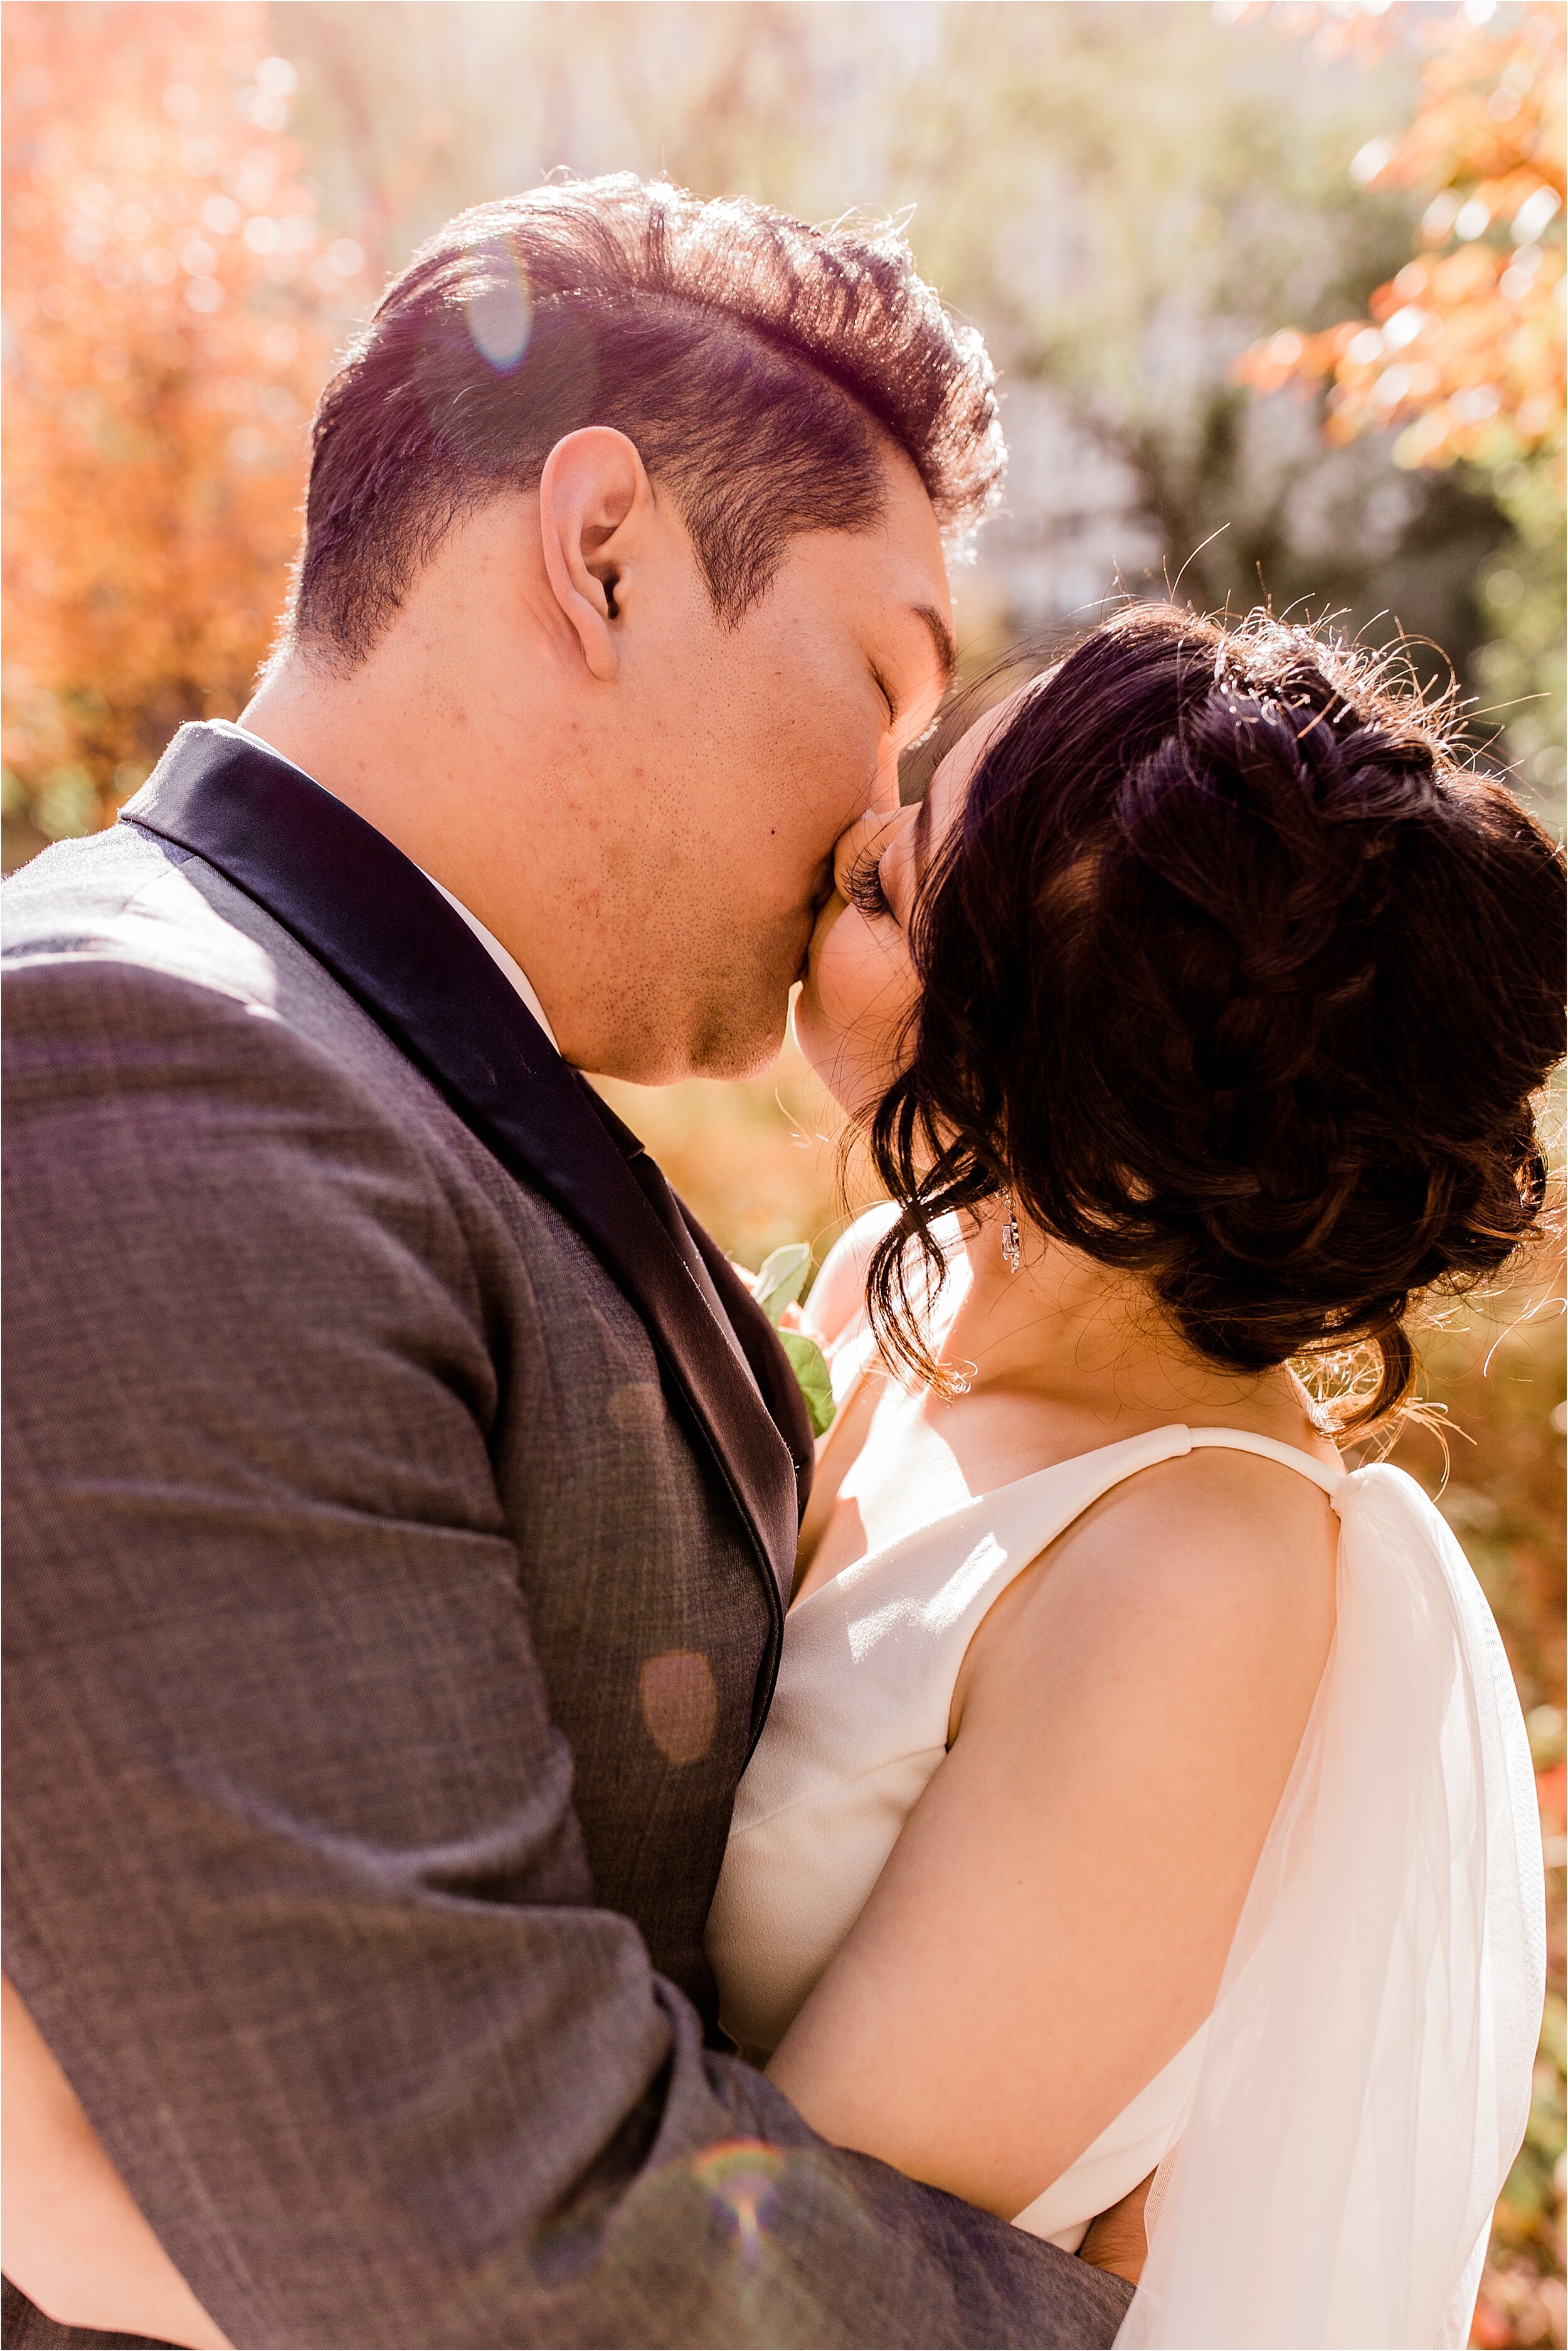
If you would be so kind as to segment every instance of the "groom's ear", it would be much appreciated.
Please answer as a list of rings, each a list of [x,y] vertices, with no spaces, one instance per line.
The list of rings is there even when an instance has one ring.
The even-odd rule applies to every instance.
[[[652,489],[637,447],[625,434],[608,427],[592,425],[567,435],[552,448],[541,474],[538,495],[542,552],[549,585],[561,613],[579,640],[590,674],[606,683],[614,679],[619,663],[613,624],[621,616],[616,591],[629,538],[653,506]]]

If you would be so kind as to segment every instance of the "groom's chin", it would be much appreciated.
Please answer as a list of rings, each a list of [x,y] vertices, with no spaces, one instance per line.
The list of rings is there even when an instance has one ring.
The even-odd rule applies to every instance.
[[[738,1081],[758,1076],[776,1061],[784,1042],[789,1002],[787,992],[774,1000],[755,1008],[748,1020],[744,1005],[737,1003],[712,1008],[693,1037],[690,1048],[690,1074],[712,1080]]]
[[[672,1085],[692,1078],[734,1081],[758,1076],[776,1060],[784,1041],[789,993],[783,987],[747,1001],[746,989],[737,986],[728,1000],[687,1007],[685,1019],[664,1019],[634,1028],[629,1022],[617,1029],[610,1050],[589,1064],[597,1074],[649,1087]]]
[[[783,1046],[795,973],[781,956],[775,967],[734,971],[721,978],[716,975],[702,1001],[692,1005],[686,1043],[687,1074],[712,1080],[738,1081],[758,1076],[772,1065]]]

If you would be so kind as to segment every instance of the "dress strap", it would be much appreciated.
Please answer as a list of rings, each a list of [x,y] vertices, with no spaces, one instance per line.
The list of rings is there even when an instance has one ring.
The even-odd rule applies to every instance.
[[[1253,1454],[1300,1472],[1318,1485],[1331,1499],[1336,1495],[1347,1473],[1343,1466],[1333,1468],[1305,1451],[1254,1432],[1235,1428],[1217,1427],[1189,1427],[1187,1433],[1192,1447],[1228,1448]]]

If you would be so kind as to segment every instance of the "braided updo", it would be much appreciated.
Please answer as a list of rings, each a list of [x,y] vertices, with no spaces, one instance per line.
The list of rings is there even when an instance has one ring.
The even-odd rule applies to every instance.
[[[910,937],[921,987],[906,1067],[874,1114],[872,1151],[902,1215],[872,1261],[870,1304],[886,1353],[925,1377],[935,1373],[912,1301],[915,1258],[936,1266],[935,1218],[1013,1191],[1019,1211],[1049,1237],[1144,1280],[1180,1335],[1213,1363],[1248,1372],[1362,1347],[1376,1374],[1339,1414],[1343,1427],[1364,1432],[1407,1399],[1415,1365],[1403,1320],[1417,1292],[1464,1287],[1498,1270],[1541,1214],[1545,1173],[1531,1102],[1563,1050],[1563,863],[1550,839],[1502,787],[1460,767],[1441,714],[1390,684],[1385,664],[1262,614],[1229,629],[1171,607],[1134,606],[1095,630],[1024,699],[979,761],[964,808],[923,884]]]

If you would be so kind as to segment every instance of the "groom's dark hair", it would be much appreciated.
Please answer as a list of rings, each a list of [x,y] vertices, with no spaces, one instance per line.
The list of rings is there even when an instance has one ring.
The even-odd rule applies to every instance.
[[[810,529],[868,528],[881,511],[883,446],[891,441],[914,465],[946,530],[972,528],[995,498],[1004,458],[991,367],[977,332],[951,319],[894,229],[813,228],[742,198],[705,203],[678,189],[626,175],[552,184],[460,214],[426,245],[386,292],[368,329],[326,389],[315,422],[306,534],[291,614],[295,641],[341,666],[358,663],[390,622],[412,578],[457,518],[500,494],[535,488],[550,449],[567,433],[595,423],[624,431],[683,513],[718,614],[732,623],[769,584],[791,537]]]

